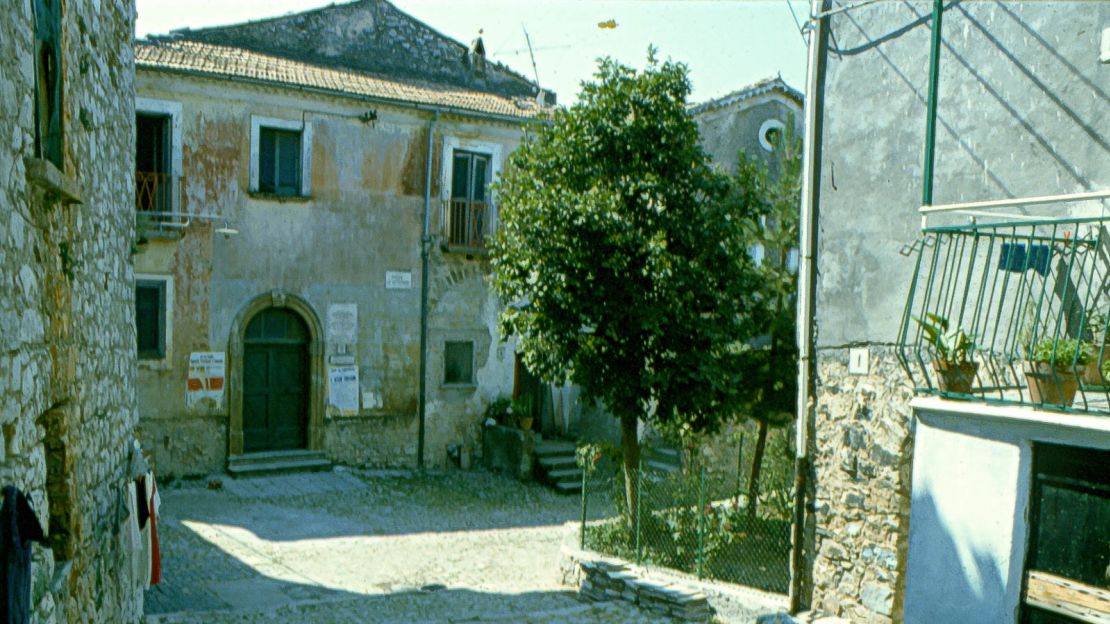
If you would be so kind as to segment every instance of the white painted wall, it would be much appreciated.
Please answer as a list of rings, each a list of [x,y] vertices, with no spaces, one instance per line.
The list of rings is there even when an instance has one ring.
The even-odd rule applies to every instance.
[[[1110,449],[1110,425],[1105,418],[1050,413],[1027,409],[931,399],[914,400],[915,423],[912,497],[903,620],[908,624],[947,622],[987,622],[1005,624],[1017,621],[1027,538],[1033,444],[1041,442]]]

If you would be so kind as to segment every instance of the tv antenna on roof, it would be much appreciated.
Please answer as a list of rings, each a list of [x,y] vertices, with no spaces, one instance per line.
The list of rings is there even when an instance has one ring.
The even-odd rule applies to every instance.
[[[525,36],[533,68],[535,82],[537,89],[540,89],[540,83],[532,43],[528,32],[522,22],[521,26]]]

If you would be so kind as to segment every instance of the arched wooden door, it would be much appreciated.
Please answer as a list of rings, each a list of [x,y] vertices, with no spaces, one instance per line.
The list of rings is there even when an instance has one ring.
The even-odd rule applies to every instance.
[[[269,308],[258,313],[248,324],[244,338],[243,383],[243,436],[244,452],[301,449],[306,448],[308,388],[308,330],[304,323],[295,313],[283,308]]]

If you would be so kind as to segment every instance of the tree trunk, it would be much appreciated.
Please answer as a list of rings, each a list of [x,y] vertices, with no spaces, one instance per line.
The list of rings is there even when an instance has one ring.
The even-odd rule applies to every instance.
[[[768,423],[764,420],[759,420],[758,436],[757,443],[753,456],[753,462],[749,485],[748,502],[748,514],[750,518],[754,518],[757,512],[759,489],[759,482],[762,462],[768,431]]]
[[[638,439],[638,420],[636,416],[625,414],[620,417],[622,454],[624,464],[625,490],[627,510],[627,517],[631,526],[635,526],[636,519],[638,495],[636,474],[639,467],[640,453],[640,447]]]

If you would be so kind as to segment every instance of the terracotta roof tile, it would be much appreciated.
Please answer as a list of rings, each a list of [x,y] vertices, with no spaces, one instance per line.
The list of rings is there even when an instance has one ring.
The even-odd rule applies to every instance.
[[[364,96],[527,119],[535,117],[551,107],[541,107],[531,98],[516,98],[440,85],[387,79],[343,69],[333,69],[236,48],[182,40],[137,41],[134,48],[137,69],[179,71],[215,77],[243,78],[280,85],[321,89],[341,95]]]

